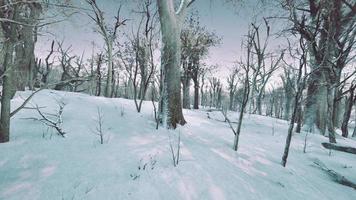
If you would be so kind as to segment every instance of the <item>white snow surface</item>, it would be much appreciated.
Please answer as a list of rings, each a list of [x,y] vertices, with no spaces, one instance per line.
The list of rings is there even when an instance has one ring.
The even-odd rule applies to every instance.
[[[63,128],[67,134],[65,138],[56,135],[55,131],[46,128],[43,124],[25,118],[38,117],[36,110],[27,109],[20,111],[11,121],[11,142],[0,145],[0,200],[44,200],[91,199],[95,200],[150,199],[179,200],[200,199],[233,200],[242,199],[255,200],[280,199],[297,200],[321,199],[356,200],[356,193],[354,189],[336,183],[326,174],[312,163],[317,159],[333,170],[356,182],[356,155],[339,152],[326,150],[321,146],[321,142],[328,142],[327,138],[321,135],[309,134],[307,141],[307,152],[303,153],[305,133],[293,135],[287,167],[282,167],[280,163],[284,148],[288,125],[287,121],[256,115],[245,115],[241,133],[238,152],[232,150],[234,136],[227,123],[223,122],[223,115],[216,111],[210,112],[206,109],[198,110],[183,110],[188,124],[175,130],[167,130],[161,127],[156,131],[151,102],[144,102],[142,113],[137,113],[132,100],[93,97],[84,94],[44,90],[35,95],[28,106],[39,105],[44,112],[55,113],[57,106],[56,99],[66,102],[63,114]],[[93,133],[97,124],[96,120],[98,107],[102,110],[104,117],[104,144],[99,144],[99,137]],[[179,133],[181,140],[180,162],[177,167],[173,167],[170,143],[176,152]],[[31,92],[18,92],[12,102],[14,110]],[[337,137],[338,143],[355,147],[356,141]],[[228,116],[236,123],[238,114],[231,111]]]

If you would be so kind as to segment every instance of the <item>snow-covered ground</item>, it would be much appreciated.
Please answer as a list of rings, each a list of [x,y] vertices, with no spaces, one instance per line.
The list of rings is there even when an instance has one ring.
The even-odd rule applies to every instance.
[[[39,116],[35,110],[26,109],[18,113],[13,119],[11,129],[11,143],[0,144],[0,199],[15,200],[96,199],[111,199],[115,200],[128,199],[162,199],[166,200],[183,199],[221,199],[297,199],[339,199],[356,199],[356,191],[351,188],[343,186],[332,181],[329,176],[315,166],[313,162],[318,159],[337,172],[356,183],[356,159],[355,155],[332,151],[330,156],[328,151],[319,145],[328,139],[320,135],[309,135],[307,141],[307,153],[303,153],[305,133],[293,135],[289,159],[285,169],[280,164],[288,126],[286,121],[255,115],[246,115],[241,134],[238,152],[232,150],[234,136],[227,123],[222,122],[223,116],[218,112],[208,112],[208,110],[183,110],[188,124],[173,131],[162,128],[156,131],[151,102],[145,102],[142,114],[138,114],[135,110],[133,101],[121,99],[109,99],[81,94],[45,90],[37,94],[31,102],[32,107],[37,104],[45,112],[54,113],[58,109],[56,100],[66,102],[63,115],[63,126],[67,138],[60,137],[40,123],[26,118]],[[99,137],[94,134],[98,108],[103,111],[104,119],[104,144],[99,144]],[[179,166],[173,167],[170,145],[176,150],[179,133],[181,140],[181,152]],[[19,105],[30,92],[21,92],[13,101],[14,108]],[[356,147],[356,141],[338,138],[339,143]],[[237,113],[228,113],[232,121],[237,121]]]

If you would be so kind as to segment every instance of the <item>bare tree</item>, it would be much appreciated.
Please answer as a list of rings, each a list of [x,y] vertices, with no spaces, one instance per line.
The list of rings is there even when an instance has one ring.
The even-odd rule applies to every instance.
[[[302,51],[301,54],[299,67],[297,79],[297,89],[294,100],[294,105],[291,119],[288,130],[288,133],[285,146],[281,164],[282,164],[284,168],[286,165],[290,146],[293,132],[294,124],[297,114],[298,104],[302,103],[300,102],[302,95],[307,76],[306,73],[306,58],[306,50],[305,43],[303,38],[300,38],[300,47]],[[304,70],[304,75],[303,73]]]
[[[247,37],[246,48],[247,53],[246,58],[246,63],[241,62],[240,65],[243,68],[245,75],[243,87],[243,97],[240,108],[241,107],[239,115],[239,119],[235,135],[233,148],[236,152],[238,148],[239,139],[243,118],[244,112],[246,108],[249,98],[251,88],[250,83],[250,75],[249,75],[252,63],[252,55],[253,41],[255,36],[255,32],[253,30],[249,30]]]
[[[96,117],[95,121],[97,125],[94,130],[93,133],[98,136],[100,140],[100,144],[104,144],[104,132],[103,127],[104,121],[104,117],[102,109],[101,110],[98,106],[97,111],[97,119]]]
[[[40,76],[41,83],[46,84],[44,85],[48,84],[48,81],[49,75],[52,69],[54,62],[53,60],[50,60],[54,52],[54,48],[55,42],[54,39],[51,44],[50,50],[48,54],[45,59],[45,66],[42,66],[40,61],[38,66],[37,64],[37,72]]]
[[[227,79],[229,94],[229,110],[233,110],[234,103],[236,91],[237,91],[238,79],[239,72],[239,68],[234,68]]]
[[[243,87],[243,98],[239,115],[239,119],[237,127],[235,134],[233,149],[236,151],[237,151],[238,147],[240,132],[241,134],[241,129],[243,118],[244,112],[248,102],[250,89],[250,79],[249,75],[250,69],[250,65],[249,61],[245,64],[247,65],[242,65],[243,68],[245,72],[245,79]]]
[[[203,58],[208,55],[210,48],[219,44],[220,43],[220,39],[215,33],[210,31],[205,27],[201,25],[198,17],[193,13],[186,21],[185,26],[182,31],[180,36],[182,45],[181,63],[182,67],[182,73],[181,80],[183,88],[183,108],[190,108],[191,101],[190,100],[190,88],[192,80],[194,84],[194,101],[193,105],[194,109],[199,109],[199,98],[200,78],[206,69],[207,66],[202,63]]]
[[[104,13],[101,9],[97,4],[96,0],[86,0],[86,2],[90,5],[91,9],[91,13],[86,14],[95,22],[95,23],[98,27],[98,31],[99,33],[103,38],[105,42],[106,51],[107,55],[107,66],[108,66],[106,83],[105,94],[106,97],[111,97],[112,93],[113,79],[113,47],[117,34],[119,27],[125,25],[127,19],[121,19],[120,15],[121,9],[121,5],[118,10],[117,15],[115,18],[115,22],[112,28],[109,28],[109,27],[106,22],[104,17]]]
[[[156,72],[157,66],[154,61],[154,51],[156,50],[157,42],[157,12],[153,10],[153,0],[145,0],[139,4],[139,11],[136,12],[142,17],[139,22],[138,27],[136,32],[132,33],[132,38],[129,38],[130,42],[122,47],[126,48],[123,53],[119,48],[118,52],[121,63],[125,67],[128,77],[132,84],[133,88],[133,97],[137,111],[141,113],[142,104],[145,99],[148,90],[153,77]]]
[[[160,114],[163,124],[169,128],[176,128],[177,124],[184,125],[186,122],[182,113],[181,96],[180,73],[181,46],[180,41],[180,35],[184,19],[188,8],[195,0],[181,0],[178,10],[175,9],[173,0],[157,0],[157,3],[160,20],[162,39],[163,46],[161,60],[161,79],[162,99],[160,103]]]
[[[222,88],[222,84],[219,79],[215,77],[212,77],[208,79],[209,83],[209,89],[210,101],[209,106],[211,107],[220,108],[221,106],[221,102]]]
[[[307,45],[310,58],[310,64],[312,73],[309,77],[308,82],[308,88],[306,101],[305,122],[305,129],[309,131],[313,131],[315,126],[322,134],[328,133],[330,142],[336,143],[333,118],[335,105],[334,106],[338,83],[340,80],[341,72],[345,65],[349,60],[349,54],[353,47],[355,42],[355,31],[354,27],[355,19],[355,14],[354,9],[355,3],[351,3],[347,1],[332,1],[322,0],[320,1],[305,1],[301,2],[291,1],[282,1],[283,8],[287,10],[289,14],[289,20],[293,25],[292,31],[301,35],[307,41]]]
[[[295,97],[296,87],[295,89],[296,81],[296,77],[293,68],[288,68],[291,66],[285,66],[284,69],[284,73],[281,77],[282,80],[285,97],[284,110],[283,118],[286,120],[289,120],[292,107],[291,106],[293,99],[294,95]]]
[[[103,61],[103,54],[101,53],[97,55],[97,62],[95,73],[95,77],[96,85],[95,94],[96,96],[100,96],[101,95],[101,91],[102,85],[101,87],[102,79],[102,74],[101,70]]]
[[[9,3],[4,1],[0,1],[0,18],[5,19],[0,21],[1,25],[1,29],[3,34],[4,39],[3,50],[4,48],[3,70],[2,78],[3,82],[1,102],[1,107],[0,130],[0,143],[8,142],[10,134],[10,120],[11,104],[11,100],[16,90],[14,80],[14,75],[16,66],[14,60],[16,59],[15,55],[15,46],[18,41],[17,35],[19,26],[17,23],[12,23],[12,21],[17,21],[19,16],[19,10],[18,6],[9,5]]]
[[[40,24],[40,15],[42,12],[43,5],[47,5],[48,1],[24,1],[22,0],[6,1],[1,0],[0,3],[0,30],[4,39],[4,58],[2,61],[2,76],[3,82],[1,104],[0,133],[0,143],[9,141],[10,131],[11,103],[11,99],[14,95],[17,89],[25,89],[23,88],[29,85],[32,89],[34,76],[35,64],[34,50],[37,39],[37,28],[44,26],[55,22],[47,22]],[[14,76],[17,71],[20,76],[16,80]]]
[[[267,20],[264,18],[266,32],[264,40],[261,34],[260,27],[252,23],[252,26],[254,30],[254,36],[252,41],[253,43],[253,54],[255,55],[257,64],[251,66],[253,73],[252,78],[251,95],[250,112],[255,113],[262,114],[262,99],[265,92],[265,88],[269,80],[272,76],[273,72],[274,72],[278,69],[280,61],[282,60],[284,54],[283,52],[278,56],[274,56],[270,53],[266,52],[270,35],[270,27]],[[267,66],[266,61],[270,57],[270,66]]]
[[[84,67],[83,60],[83,56],[79,57],[75,56],[76,55],[71,55],[71,47],[70,45],[67,49],[63,47],[63,40],[62,42],[58,42],[59,61],[62,73],[61,74],[61,78],[59,82],[55,85],[54,89],[57,90],[62,90],[67,89],[70,91],[75,91],[77,87],[85,82],[90,80],[90,78],[86,77],[85,76],[81,74],[81,71]],[[74,61],[77,66],[75,67],[73,63]]]
[[[62,117],[65,105],[66,105],[63,100],[59,100],[57,101],[58,105],[58,111],[55,113],[48,113],[41,111],[41,108],[37,105],[36,104],[35,108],[40,117],[38,118],[34,117],[30,118],[25,118],[27,119],[31,119],[37,121],[38,121],[49,127],[54,129],[57,133],[60,136],[65,137],[66,132],[63,129],[63,121]]]
[[[349,95],[345,103],[345,110],[344,114],[341,128],[342,132],[342,136],[347,138],[348,136],[348,125],[350,118],[352,110],[352,108],[356,100],[355,90],[356,88],[356,81],[354,81],[354,82],[350,87],[345,93],[349,93]]]

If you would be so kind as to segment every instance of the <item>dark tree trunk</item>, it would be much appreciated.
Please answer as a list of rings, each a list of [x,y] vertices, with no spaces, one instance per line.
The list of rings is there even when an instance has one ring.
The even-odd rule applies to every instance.
[[[231,91],[230,90],[229,97],[229,110],[233,110],[234,100],[234,93]]]
[[[183,108],[186,109],[190,109],[190,82],[189,78],[184,77],[182,81],[183,89]]]
[[[12,62],[13,58],[14,45],[13,40],[9,39],[11,40],[6,41],[4,45],[5,47],[5,56],[3,64],[4,64],[4,71],[6,74],[3,78],[2,96],[1,99],[1,108],[0,129],[0,143],[4,143],[9,141],[10,135],[10,120],[11,104],[11,100],[15,92],[14,84],[12,79],[13,75],[13,70],[14,66]],[[10,31],[13,32],[14,30]]]
[[[296,117],[296,122],[297,124],[296,129],[296,133],[300,133],[301,132],[302,124],[302,115],[303,117],[302,112],[302,106],[300,105],[298,105]]]
[[[195,109],[199,109],[199,84],[197,80],[195,81],[194,82],[194,103],[193,108]]]
[[[322,145],[324,148],[331,149],[344,152],[354,154],[356,154],[356,148],[347,146],[341,146],[331,143],[322,143]]]
[[[262,115],[262,93],[263,92],[259,93],[256,99],[256,110],[258,115]]]
[[[1,22],[1,26],[0,30],[3,31],[5,41],[3,45],[4,45],[4,58],[3,63],[4,72],[2,88],[1,104],[0,125],[0,143],[4,143],[9,141],[10,137],[10,130],[11,100],[14,95],[16,91],[15,86],[16,82],[14,80],[13,75],[14,77],[14,72],[17,66],[14,65],[16,60],[15,47],[18,41],[17,34],[17,25],[13,23]],[[6,8],[4,1],[0,1],[0,17],[7,17],[11,20],[17,20],[18,15],[19,11],[16,5],[14,7],[13,13],[8,16],[6,15],[4,16],[4,12],[1,10]]]
[[[285,120],[289,120],[290,116],[291,105],[293,97],[291,96],[294,94],[290,95],[292,94],[288,94],[286,93],[285,103],[284,108],[284,114],[283,119]]]
[[[343,120],[341,128],[342,132],[342,136],[347,138],[348,136],[348,125],[351,114],[352,109],[354,101],[354,92],[355,88],[351,88],[349,94],[350,92],[350,96],[347,99],[347,100],[345,104],[345,110],[343,118]]]
[[[333,85],[329,86],[328,85],[327,94],[327,113],[326,118],[327,128],[329,136],[329,142],[332,143],[336,143],[334,123],[333,122],[333,112],[334,104],[333,106],[334,100],[334,89]]]

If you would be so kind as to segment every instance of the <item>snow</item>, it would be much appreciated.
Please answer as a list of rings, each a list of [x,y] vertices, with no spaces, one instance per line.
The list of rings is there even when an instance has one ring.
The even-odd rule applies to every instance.
[[[118,99],[110,99],[82,94],[47,90],[43,90],[35,96],[31,102],[31,106],[38,105],[46,112],[53,113],[58,109],[57,103],[58,99],[66,103],[63,114],[63,129],[67,133],[65,138],[60,137],[52,130],[48,130],[43,124],[26,118],[39,116],[35,110],[28,109],[20,111],[12,120],[11,129],[11,142],[0,145],[0,199],[12,200],[83,199],[230,199],[330,199],[356,199],[356,192],[351,188],[335,183],[323,172],[312,164],[315,159],[319,159],[329,167],[356,183],[356,162],[355,155],[332,151],[329,156],[329,150],[323,148],[319,143],[329,141],[325,136],[309,134],[307,141],[307,153],[303,153],[305,132],[293,136],[287,167],[283,168],[280,163],[284,147],[288,124],[286,121],[257,115],[246,115],[241,132],[238,153],[232,150],[234,136],[227,123],[223,123],[223,115],[216,111],[209,112],[210,120],[207,116],[208,110],[183,110],[188,124],[175,130],[167,130],[163,128],[156,130],[151,102],[144,102],[142,113],[136,113],[132,100]],[[99,137],[94,134],[98,106],[104,113],[104,144],[99,144]],[[170,145],[176,150],[179,133],[181,137],[181,158],[178,167],[173,166]],[[13,100],[13,108],[17,107],[30,92],[19,92]],[[338,137],[338,143],[356,147],[356,141]],[[229,116],[235,123],[239,114],[231,112]]]

